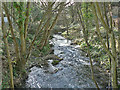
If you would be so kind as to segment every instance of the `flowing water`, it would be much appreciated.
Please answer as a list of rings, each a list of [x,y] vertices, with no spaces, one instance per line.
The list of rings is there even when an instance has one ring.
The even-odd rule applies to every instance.
[[[66,39],[60,35],[53,35],[53,39],[51,41],[50,39],[50,44],[52,44],[54,45],[53,50],[54,48],[54,54],[61,58],[63,58],[63,60],[59,62],[60,63],[55,66],[52,66],[51,62],[48,68],[47,66],[47,68],[48,72],[45,71],[45,69],[41,68],[35,66],[31,68],[31,72],[29,73],[28,78],[26,81],[26,87],[35,88],[95,88],[95,86],[91,78],[91,74],[90,67],[89,59],[86,57],[81,55],[82,51],[80,50],[78,45],[70,45],[71,43],[71,41]],[[53,72],[56,70],[57,70],[57,72]],[[52,61],[51,59],[50,61]]]

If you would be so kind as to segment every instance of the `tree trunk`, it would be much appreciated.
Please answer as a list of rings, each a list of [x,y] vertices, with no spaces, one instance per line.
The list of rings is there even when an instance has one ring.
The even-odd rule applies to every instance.
[[[93,65],[92,62],[90,52],[90,46],[88,42],[88,36],[86,32],[89,32],[87,31],[86,30],[84,23],[83,18],[82,19],[83,15],[80,7],[80,11],[79,8],[77,8],[79,19],[83,30],[83,34],[85,41],[87,45],[87,50],[89,51],[87,51],[90,61],[91,70],[92,78],[98,90],[99,90],[99,87],[94,77]],[[79,12],[80,12],[80,13],[79,14]],[[88,28],[87,27],[87,29],[88,29]]]
[[[25,41],[24,34],[24,18],[23,20],[24,17],[22,13],[23,13],[23,10],[22,10],[24,3],[22,2],[20,2],[20,6],[18,6],[19,10],[18,12],[19,14],[19,19],[18,24],[20,39],[21,43],[20,44],[21,48],[20,46],[21,52],[20,50],[21,61],[20,59],[17,63],[17,68],[20,72],[21,74],[25,69],[25,63],[26,49]],[[21,9],[20,10],[20,8],[21,8]]]
[[[111,71],[112,85],[113,88],[117,88],[118,87],[117,82],[117,67],[116,62],[117,64],[116,59],[117,59],[116,54],[116,50],[115,39],[114,34],[111,27],[110,27],[106,24],[102,15],[101,12],[100,8],[98,3],[96,1],[95,5],[96,3],[96,9],[94,3],[93,5],[93,11],[95,15],[96,21],[95,19],[96,23],[96,28],[98,35],[99,38],[104,48],[108,54],[111,58],[112,62],[111,60]],[[111,39],[112,49],[112,53],[110,52],[107,46],[106,46],[104,41],[102,37],[101,36],[99,27],[98,18],[99,17],[100,20],[105,29],[108,31],[111,36],[110,35]],[[98,16],[97,15],[98,12]]]
[[[4,3],[3,2],[4,9],[7,16],[8,21],[9,25],[9,29],[10,29],[13,40],[15,49],[16,57],[16,61],[19,61],[20,59],[19,44],[18,46],[18,44],[13,30],[12,22],[10,18],[8,9]]]
[[[59,15],[60,15],[61,12],[63,8],[64,3],[61,3],[61,5],[58,11],[58,13],[55,18],[51,25],[48,25],[50,26],[45,29],[47,31],[44,31],[43,37],[41,42],[40,45],[40,50],[42,50],[45,45],[46,45],[50,35],[50,33],[52,29],[55,25]],[[50,18],[50,15],[49,16]],[[48,22],[48,21],[47,20],[47,22]]]
[[[10,54],[8,42],[7,37],[7,33],[6,32],[8,31],[5,31],[4,22],[3,12],[1,8],[1,19],[2,17],[1,22],[3,23],[1,23],[3,35],[5,47],[6,47],[7,57],[9,66],[10,74],[10,86],[13,90],[14,88],[13,75],[13,70],[12,63],[10,58]]]
[[[117,80],[117,59],[116,46],[114,34],[112,31],[111,36],[111,43],[112,49],[112,53],[114,57],[114,58],[111,63],[111,72],[112,84],[113,88],[117,88],[118,87]]]
[[[120,55],[120,2],[119,0],[118,7],[118,34],[119,32],[118,41],[118,50]]]
[[[46,37],[47,35],[44,46],[46,45],[50,36],[50,33],[53,28],[55,25],[60,14],[62,12],[64,3],[62,3],[58,11],[58,13],[55,18],[53,22],[52,21],[52,25],[49,27]]]
[[[26,9],[27,7],[26,13],[26,17],[24,25],[24,37],[26,40],[27,34],[28,24],[29,20],[29,16],[30,10],[29,11],[30,7],[30,2],[27,2],[27,6]]]

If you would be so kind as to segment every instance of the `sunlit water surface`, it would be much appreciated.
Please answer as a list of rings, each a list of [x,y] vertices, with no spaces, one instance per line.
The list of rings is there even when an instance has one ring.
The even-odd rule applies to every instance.
[[[43,68],[39,68],[35,66],[31,68],[31,72],[30,72],[27,80],[26,81],[26,87],[33,88],[95,88],[95,86],[91,78],[90,67],[89,59],[86,57],[81,55],[82,51],[79,49],[79,45],[70,45],[71,43],[71,41],[66,39],[60,35],[53,35],[53,39],[51,41],[50,39],[50,44],[52,44],[54,45],[53,50],[54,48],[54,54],[63,59],[60,63],[55,66],[52,66],[48,67],[49,72],[46,72]],[[52,70],[56,70],[54,69],[58,69],[58,71],[54,73],[51,73]]]

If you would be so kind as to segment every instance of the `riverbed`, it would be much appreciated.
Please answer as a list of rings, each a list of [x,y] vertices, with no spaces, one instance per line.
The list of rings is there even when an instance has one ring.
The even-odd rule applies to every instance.
[[[58,34],[54,35],[53,34],[53,38],[54,39],[50,40],[50,44],[54,45],[53,46],[54,54],[61,58],[63,58],[63,60],[59,62],[60,63],[54,66],[51,64],[52,60],[49,60],[49,67],[46,67],[46,69],[38,67],[35,66],[30,69],[31,71],[28,76],[28,79],[26,81],[26,86],[24,87],[33,88],[95,88],[95,84],[93,82],[91,78],[91,73],[89,59],[88,57],[82,56],[82,52],[83,53],[79,48],[79,45],[71,45],[71,41],[66,39],[60,35],[56,35]],[[95,63],[92,64],[95,65]]]

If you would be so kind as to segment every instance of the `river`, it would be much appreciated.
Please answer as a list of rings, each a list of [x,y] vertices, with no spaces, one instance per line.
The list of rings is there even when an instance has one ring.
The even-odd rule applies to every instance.
[[[82,53],[82,51],[80,50],[78,45],[71,45],[71,41],[66,39],[60,35],[56,35],[58,34],[54,35],[53,34],[53,38],[54,39],[50,40],[50,44],[53,44],[54,54],[61,58],[63,58],[63,60],[59,62],[60,63],[55,66],[52,66],[51,63],[50,63],[50,67],[49,67],[46,69],[50,72],[46,72],[45,69],[41,68],[35,66],[31,68],[31,72],[29,73],[28,78],[26,81],[26,87],[33,88],[95,88],[95,86],[91,78],[91,74],[90,67],[89,58],[81,55]],[[54,70],[57,70],[57,72],[54,72]],[[49,62],[53,61],[51,60],[49,60]],[[95,64],[94,62],[93,64]],[[54,73],[51,73],[52,72]]]

